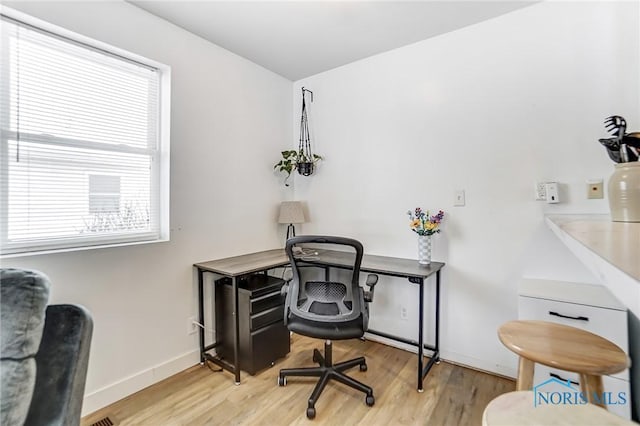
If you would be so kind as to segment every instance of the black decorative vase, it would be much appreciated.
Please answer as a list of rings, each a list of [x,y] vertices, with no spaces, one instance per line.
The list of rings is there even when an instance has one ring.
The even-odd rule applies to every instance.
[[[299,173],[300,174],[304,176],[308,176],[312,174],[314,170],[314,163],[312,162],[303,162],[301,163],[297,163],[297,169]]]

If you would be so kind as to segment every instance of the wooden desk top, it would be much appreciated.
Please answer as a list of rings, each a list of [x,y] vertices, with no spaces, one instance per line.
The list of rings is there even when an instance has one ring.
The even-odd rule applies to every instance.
[[[284,249],[274,249],[265,251],[210,261],[198,263],[194,265],[200,269],[226,276],[235,277],[287,265],[290,263]]]
[[[594,426],[608,425],[612,426],[637,425],[632,422],[609,412],[593,404],[571,405],[557,404],[559,405],[547,404],[534,406],[534,393],[530,391],[517,391],[503,394],[492,400],[484,410],[482,422],[482,426],[554,426],[559,425]]]
[[[573,327],[544,321],[520,320],[507,322],[499,328],[498,333],[501,342],[508,348],[522,357],[541,364],[567,371],[595,375],[605,375],[614,374],[624,370],[628,367],[628,358],[623,350],[608,340],[587,331]]]
[[[199,263],[193,265],[202,270],[217,273],[225,276],[234,277],[278,267],[288,265],[289,261],[284,249],[274,249],[265,251]],[[361,266],[361,271],[401,277],[408,277],[425,278],[439,271],[446,264],[439,262],[433,262],[429,265],[420,265],[417,260],[364,254]],[[310,263],[316,263],[341,268],[350,268],[352,256],[347,252],[331,250],[317,250],[318,255],[307,256],[304,260]]]
[[[432,262],[428,265],[420,265],[417,260],[364,254],[361,265],[361,272],[369,272],[402,277],[408,277],[425,278],[439,271],[446,264],[439,262]],[[353,256],[348,253],[344,252],[329,250],[318,250],[317,260],[313,260],[316,256],[310,257],[309,263],[313,263],[317,262],[326,265],[341,268],[348,268],[352,266],[353,262]]]

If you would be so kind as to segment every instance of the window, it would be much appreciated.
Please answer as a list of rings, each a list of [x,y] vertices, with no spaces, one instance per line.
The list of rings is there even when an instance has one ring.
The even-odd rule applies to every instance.
[[[89,175],[89,213],[97,215],[102,213],[107,214],[118,214],[120,211],[120,176],[98,175]]]
[[[168,239],[168,97],[169,71],[167,67],[51,26],[14,12],[6,13],[3,8],[1,31],[0,110],[0,202],[0,242],[2,255],[37,251],[163,240]]]

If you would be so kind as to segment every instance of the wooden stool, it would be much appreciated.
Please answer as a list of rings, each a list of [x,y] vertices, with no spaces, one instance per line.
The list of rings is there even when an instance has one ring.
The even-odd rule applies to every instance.
[[[534,393],[530,391],[517,391],[503,394],[495,398],[488,404],[483,413],[482,426],[539,426],[562,425],[595,426],[609,425],[614,426],[621,426],[636,425],[634,423],[591,404],[573,405],[539,405],[534,407]]]
[[[624,370],[628,367],[628,358],[623,350],[608,340],[597,335],[574,327],[544,321],[521,320],[507,322],[499,328],[498,335],[502,343],[512,351],[519,355],[519,363],[516,390],[531,390],[533,385],[534,365],[538,363],[551,367],[572,372],[579,373],[581,389],[587,396],[588,401],[605,408],[603,393],[602,375],[614,374]],[[601,396],[595,400],[594,394]]]

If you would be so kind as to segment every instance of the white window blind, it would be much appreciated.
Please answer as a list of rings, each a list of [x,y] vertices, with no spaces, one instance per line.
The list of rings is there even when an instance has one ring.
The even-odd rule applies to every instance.
[[[2,254],[158,240],[163,238],[167,218],[162,217],[165,192],[162,187],[166,149],[161,148],[161,69],[107,51],[102,44],[99,48],[24,23],[3,15],[1,29],[1,110],[0,214]]]

